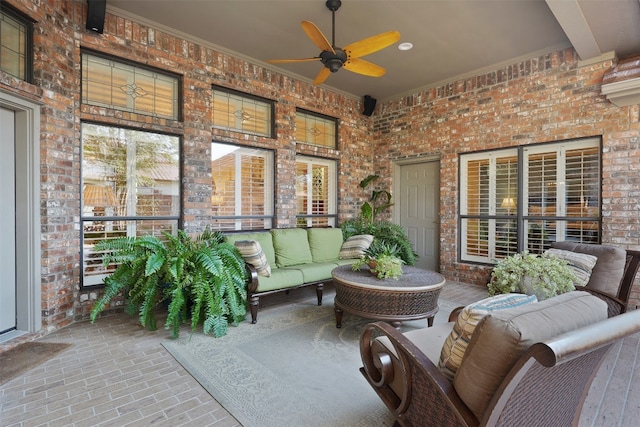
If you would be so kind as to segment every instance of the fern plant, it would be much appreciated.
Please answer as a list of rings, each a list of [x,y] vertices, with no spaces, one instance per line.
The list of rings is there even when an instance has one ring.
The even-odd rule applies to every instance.
[[[105,281],[105,292],[92,308],[91,319],[93,323],[115,295],[124,293],[127,303],[127,312],[134,314],[137,310],[141,325],[152,330],[156,329],[155,311],[158,304],[168,302],[168,310],[165,328],[171,330],[174,338],[178,337],[181,324],[189,320],[193,331],[201,324],[204,332],[219,337],[227,333],[229,323],[236,324],[244,319],[246,312],[246,271],[244,261],[235,247],[225,241],[225,237],[219,232],[213,232],[208,229],[194,239],[181,230],[175,235],[164,233],[162,240],[155,236],[127,237],[102,241],[96,245],[96,250],[104,251],[103,260],[104,265],[115,263],[119,266]]]

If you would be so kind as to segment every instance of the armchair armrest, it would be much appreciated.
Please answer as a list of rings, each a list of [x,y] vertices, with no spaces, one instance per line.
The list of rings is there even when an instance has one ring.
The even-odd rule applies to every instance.
[[[363,365],[360,371],[395,417],[398,423],[404,427],[425,425],[425,414],[429,414],[428,424],[442,426],[478,426],[478,420],[458,396],[452,384],[440,371],[408,338],[385,322],[367,324],[361,336],[360,349]],[[392,348],[387,352],[372,349],[374,342],[381,337],[387,337]],[[391,386],[392,381],[400,382],[402,391],[399,396]],[[401,375],[400,379],[393,377]]]

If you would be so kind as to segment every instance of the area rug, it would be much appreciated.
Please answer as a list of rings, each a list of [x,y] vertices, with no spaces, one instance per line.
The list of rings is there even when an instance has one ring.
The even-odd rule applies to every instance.
[[[29,370],[37,366],[69,347],[72,344],[64,343],[40,342],[35,341],[33,342],[26,342],[4,352],[0,353],[0,385],[1,385]]]
[[[369,320],[344,314],[342,329],[336,329],[332,298],[322,306],[316,306],[314,297],[307,300],[283,304],[260,311],[258,323],[253,325],[248,322],[230,328],[227,336],[216,338],[198,333],[182,335],[179,340],[162,343],[179,363],[229,412],[245,427],[295,426],[316,427],[342,426],[375,427],[391,426],[393,421],[387,409],[359,371],[361,364],[358,344],[360,333]],[[455,304],[441,300],[438,319],[448,314]],[[405,322],[401,328],[426,327],[426,320]]]

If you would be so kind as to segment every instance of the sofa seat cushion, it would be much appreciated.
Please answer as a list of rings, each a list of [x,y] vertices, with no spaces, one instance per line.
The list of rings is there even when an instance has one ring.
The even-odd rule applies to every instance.
[[[369,248],[369,247],[373,241],[374,236],[367,234],[360,235],[356,235],[350,237],[344,241],[339,252],[339,259],[358,259],[364,256],[364,251]]]
[[[260,243],[254,240],[239,240],[235,242],[235,246],[242,256],[245,262],[253,266],[256,270],[257,274],[267,277],[271,276],[271,269]]]
[[[311,263],[313,262],[306,229],[296,228],[288,229],[274,229],[270,230],[273,240],[273,245],[275,252],[275,261],[278,267],[285,267],[295,265]]]
[[[604,292],[610,295],[616,296],[623,276],[626,262],[626,251],[621,248],[611,246],[579,243],[567,241],[555,242],[551,246],[554,248],[597,256],[598,261],[592,270],[586,288],[593,289]]]
[[[302,272],[304,283],[314,282],[332,279],[332,275],[331,274],[332,270],[339,265],[334,262],[322,262],[320,263],[315,263],[296,265],[284,268],[291,269],[296,269]]]
[[[339,259],[339,254],[343,241],[343,236],[341,228],[309,228],[307,230],[309,245],[313,262],[325,262]]]
[[[233,244],[237,241],[255,241],[259,243],[271,269],[277,268],[274,248],[271,233],[267,231],[263,232],[249,232],[229,233],[225,235],[227,242]]]
[[[261,276],[259,279],[259,283],[256,292],[261,292],[284,289],[301,285],[304,283],[302,272],[296,269],[279,268],[277,269],[273,269],[270,277]]]
[[[475,330],[460,367],[454,379],[454,387],[460,397],[474,414],[481,419],[491,399],[510,370],[522,354],[533,344],[599,321],[607,319],[607,303],[586,292],[573,291],[532,304],[491,313],[482,318]]]
[[[460,312],[450,334],[445,341],[439,356],[438,366],[443,373],[452,383],[456,373],[461,363],[473,333],[480,320],[487,314],[502,310],[518,307],[537,302],[536,296],[517,293],[511,293],[507,294],[502,294],[483,299],[468,305]]]
[[[545,251],[545,254],[554,256],[567,262],[567,264],[571,269],[575,276],[574,285],[576,287],[582,287],[586,286],[590,278],[593,269],[597,262],[597,257],[589,254],[564,250],[555,248],[551,248]]]

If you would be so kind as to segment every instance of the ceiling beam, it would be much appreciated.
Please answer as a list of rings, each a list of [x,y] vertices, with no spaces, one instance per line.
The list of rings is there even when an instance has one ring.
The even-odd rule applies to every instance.
[[[579,56],[583,60],[587,60],[594,57],[597,57],[603,54],[583,13],[578,0],[546,0],[547,5],[560,25]]]

